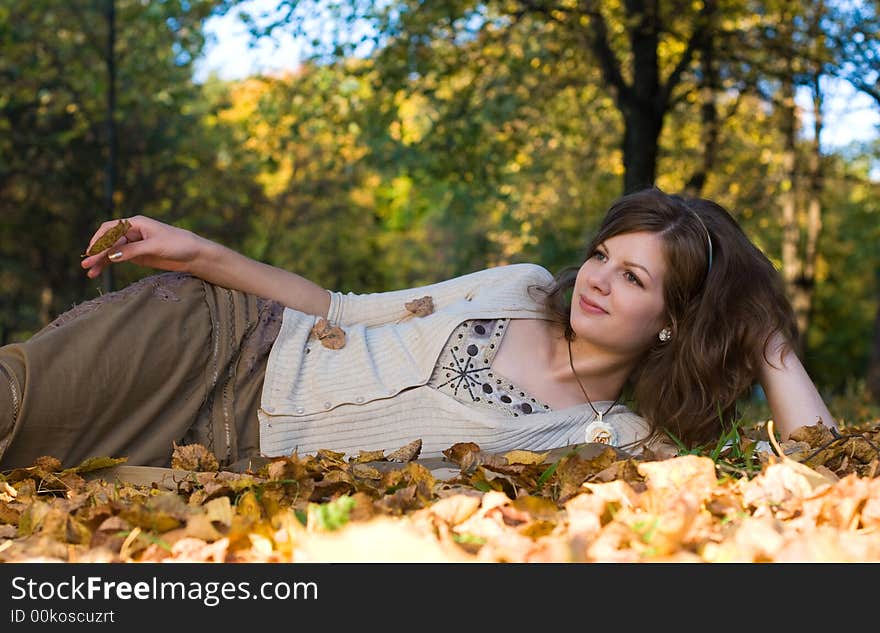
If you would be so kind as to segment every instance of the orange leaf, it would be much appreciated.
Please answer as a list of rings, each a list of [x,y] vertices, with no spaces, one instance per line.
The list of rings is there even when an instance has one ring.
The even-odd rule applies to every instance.
[[[434,306],[432,296],[424,296],[405,303],[406,309],[415,315],[421,317],[426,316],[434,312]]]
[[[319,339],[324,347],[331,349],[341,349],[345,344],[345,334],[343,330],[337,326],[330,326],[328,322],[321,316],[311,330],[312,335]]]

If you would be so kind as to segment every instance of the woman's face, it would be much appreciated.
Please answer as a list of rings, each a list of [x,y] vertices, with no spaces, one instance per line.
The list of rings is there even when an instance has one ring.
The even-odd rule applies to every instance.
[[[668,324],[665,311],[663,292],[667,268],[660,237],[655,233],[641,231],[616,235],[601,243],[580,268],[574,285],[570,318],[572,327],[577,337],[594,344],[625,355],[640,354],[656,343],[659,331]]]

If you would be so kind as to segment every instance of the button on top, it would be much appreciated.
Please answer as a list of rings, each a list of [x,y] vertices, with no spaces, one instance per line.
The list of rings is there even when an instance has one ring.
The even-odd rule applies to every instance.
[[[304,408],[303,407],[299,407],[296,409],[297,413],[301,413],[300,414],[304,412]]]
[[[272,413],[275,411],[275,407],[271,406],[267,406],[264,410],[265,411],[268,413]]]
[[[360,403],[364,402],[364,397],[360,396],[359,395],[356,399],[357,404],[358,403]]]
[[[324,404],[324,408],[327,409],[328,409],[332,406],[330,402],[325,402]]]

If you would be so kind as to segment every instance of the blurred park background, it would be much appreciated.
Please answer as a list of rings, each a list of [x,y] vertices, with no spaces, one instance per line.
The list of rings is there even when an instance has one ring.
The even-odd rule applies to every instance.
[[[576,262],[610,201],[623,193],[648,184],[709,197],[725,205],[782,272],[799,318],[801,355],[836,416],[852,422],[876,416],[880,399],[880,144],[876,130],[880,105],[880,2],[774,0],[322,0],[262,2],[226,0],[0,0],[0,344],[24,340],[66,309],[157,271],[129,265],[116,267],[97,280],[86,279],[78,261],[101,221],[142,213],[195,231],[257,259],[296,272],[337,291],[380,291],[429,283],[492,265],[532,261],[553,271]],[[225,42],[209,38],[218,21],[240,24],[274,69],[224,73],[240,58],[216,56]],[[207,52],[227,61],[206,65]]]

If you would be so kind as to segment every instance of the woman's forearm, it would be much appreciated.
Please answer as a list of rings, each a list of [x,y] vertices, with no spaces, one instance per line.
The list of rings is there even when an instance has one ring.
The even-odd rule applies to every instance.
[[[329,291],[299,275],[252,259],[222,245],[205,239],[198,256],[189,266],[189,272],[216,285],[241,291],[277,301],[286,306],[305,313],[326,317],[329,309],[330,297]]]
[[[764,389],[772,414],[775,426],[783,439],[787,439],[791,432],[802,426],[811,426],[817,424],[820,418],[823,424],[837,428],[837,424],[805,369],[795,353],[789,349],[783,356],[779,338],[769,346],[773,351],[766,354],[773,364],[763,360],[760,381]]]

